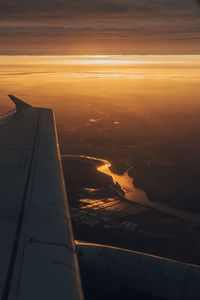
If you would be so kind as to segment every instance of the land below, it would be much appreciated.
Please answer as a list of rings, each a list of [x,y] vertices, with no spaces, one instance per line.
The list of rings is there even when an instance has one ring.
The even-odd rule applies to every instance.
[[[111,245],[123,248],[139,251],[189,263],[199,264],[200,236],[200,224],[196,222],[188,221],[176,217],[153,208],[126,200],[123,192],[118,185],[114,184],[110,177],[97,171],[95,164],[92,164],[82,158],[74,157],[63,157],[63,163],[64,171],[74,233],[75,239],[97,243]]]

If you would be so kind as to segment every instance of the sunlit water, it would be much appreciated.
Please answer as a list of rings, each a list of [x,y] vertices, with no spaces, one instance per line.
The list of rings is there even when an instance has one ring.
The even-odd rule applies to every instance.
[[[147,206],[172,215],[185,220],[192,221],[199,223],[200,223],[200,219],[199,216],[193,214],[187,213],[177,209],[158,203],[149,200],[145,192],[141,190],[136,188],[134,185],[134,179],[129,176],[127,171],[123,175],[119,175],[111,171],[111,164],[109,161],[102,159],[88,156],[80,155],[64,155],[63,153],[62,157],[65,158],[82,158],[84,159],[102,163],[101,165],[96,167],[97,171],[107,175],[111,177],[113,181],[114,184],[119,184],[119,185],[121,189],[125,194],[125,199],[136,203],[142,205]],[[91,200],[91,207],[95,206],[95,200]],[[97,200],[98,204],[99,206],[99,200],[98,202]],[[87,202],[88,204],[88,200],[87,198]]]

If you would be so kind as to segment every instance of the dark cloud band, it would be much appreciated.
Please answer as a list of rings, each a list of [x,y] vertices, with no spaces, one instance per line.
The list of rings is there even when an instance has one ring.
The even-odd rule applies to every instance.
[[[145,46],[151,51],[165,52],[170,49],[181,52],[180,49],[185,52],[191,53],[191,42],[193,45],[193,51],[200,53],[200,20],[199,16],[200,10],[197,5],[200,1],[176,0],[139,0],[112,0],[108,1],[104,0],[37,0],[33,1],[29,0],[0,0],[0,36],[1,42],[0,49],[0,53],[12,50],[10,45],[14,42],[16,51],[23,47],[25,52],[31,52],[26,43],[32,43],[32,50],[45,52],[50,46],[53,52],[60,52],[64,54],[68,51],[72,54],[76,52],[78,48],[85,51],[102,52],[108,53],[113,51],[113,47],[121,53],[125,49],[133,49],[129,51],[142,51]],[[183,49],[183,43],[185,43],[185,49]],[[57,42],[57,48],[54,46]]]

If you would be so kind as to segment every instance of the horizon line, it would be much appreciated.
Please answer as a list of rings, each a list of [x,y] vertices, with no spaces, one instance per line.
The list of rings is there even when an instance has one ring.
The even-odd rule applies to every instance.
[[[103,58],[111,56],[148,56],[200,56],[200,53],[196,54],[191,54],[191,53],[189,54],[0,54],[0,56],[37,56],[54,57],[67,57],[65,56],[72,57],[90,57],[99,58]]]

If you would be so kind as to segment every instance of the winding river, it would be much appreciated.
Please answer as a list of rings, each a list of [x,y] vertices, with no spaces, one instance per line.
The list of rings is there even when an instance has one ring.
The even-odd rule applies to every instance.
[[[200,217],[197,215],[190,213],[185,212],[181,210],[173,208],[161,203],[150,201],[147,196],[145,192],[141,190],[136,188],[134,185],[134,180],[133,178],[129,176],[127,170],[123,175],[119,175],[112,172],[110,168],[112,164],[108,161],[103,159],[87,156],[81,155],[64,155],[64,154],[60,156],[63,158],[81,158],[85,159],[90,160],[93,162],[98,162],[102,163],[101,165],[96,167],[97,171],[105,174],[111,177],[112,177],[113,182],[114,184],[118,183],[121,189],[125,194],[125,198],[130,201],[146,206],[156,209],[165,213],[167,213],[179,218],[189,221],[200,223]]]

